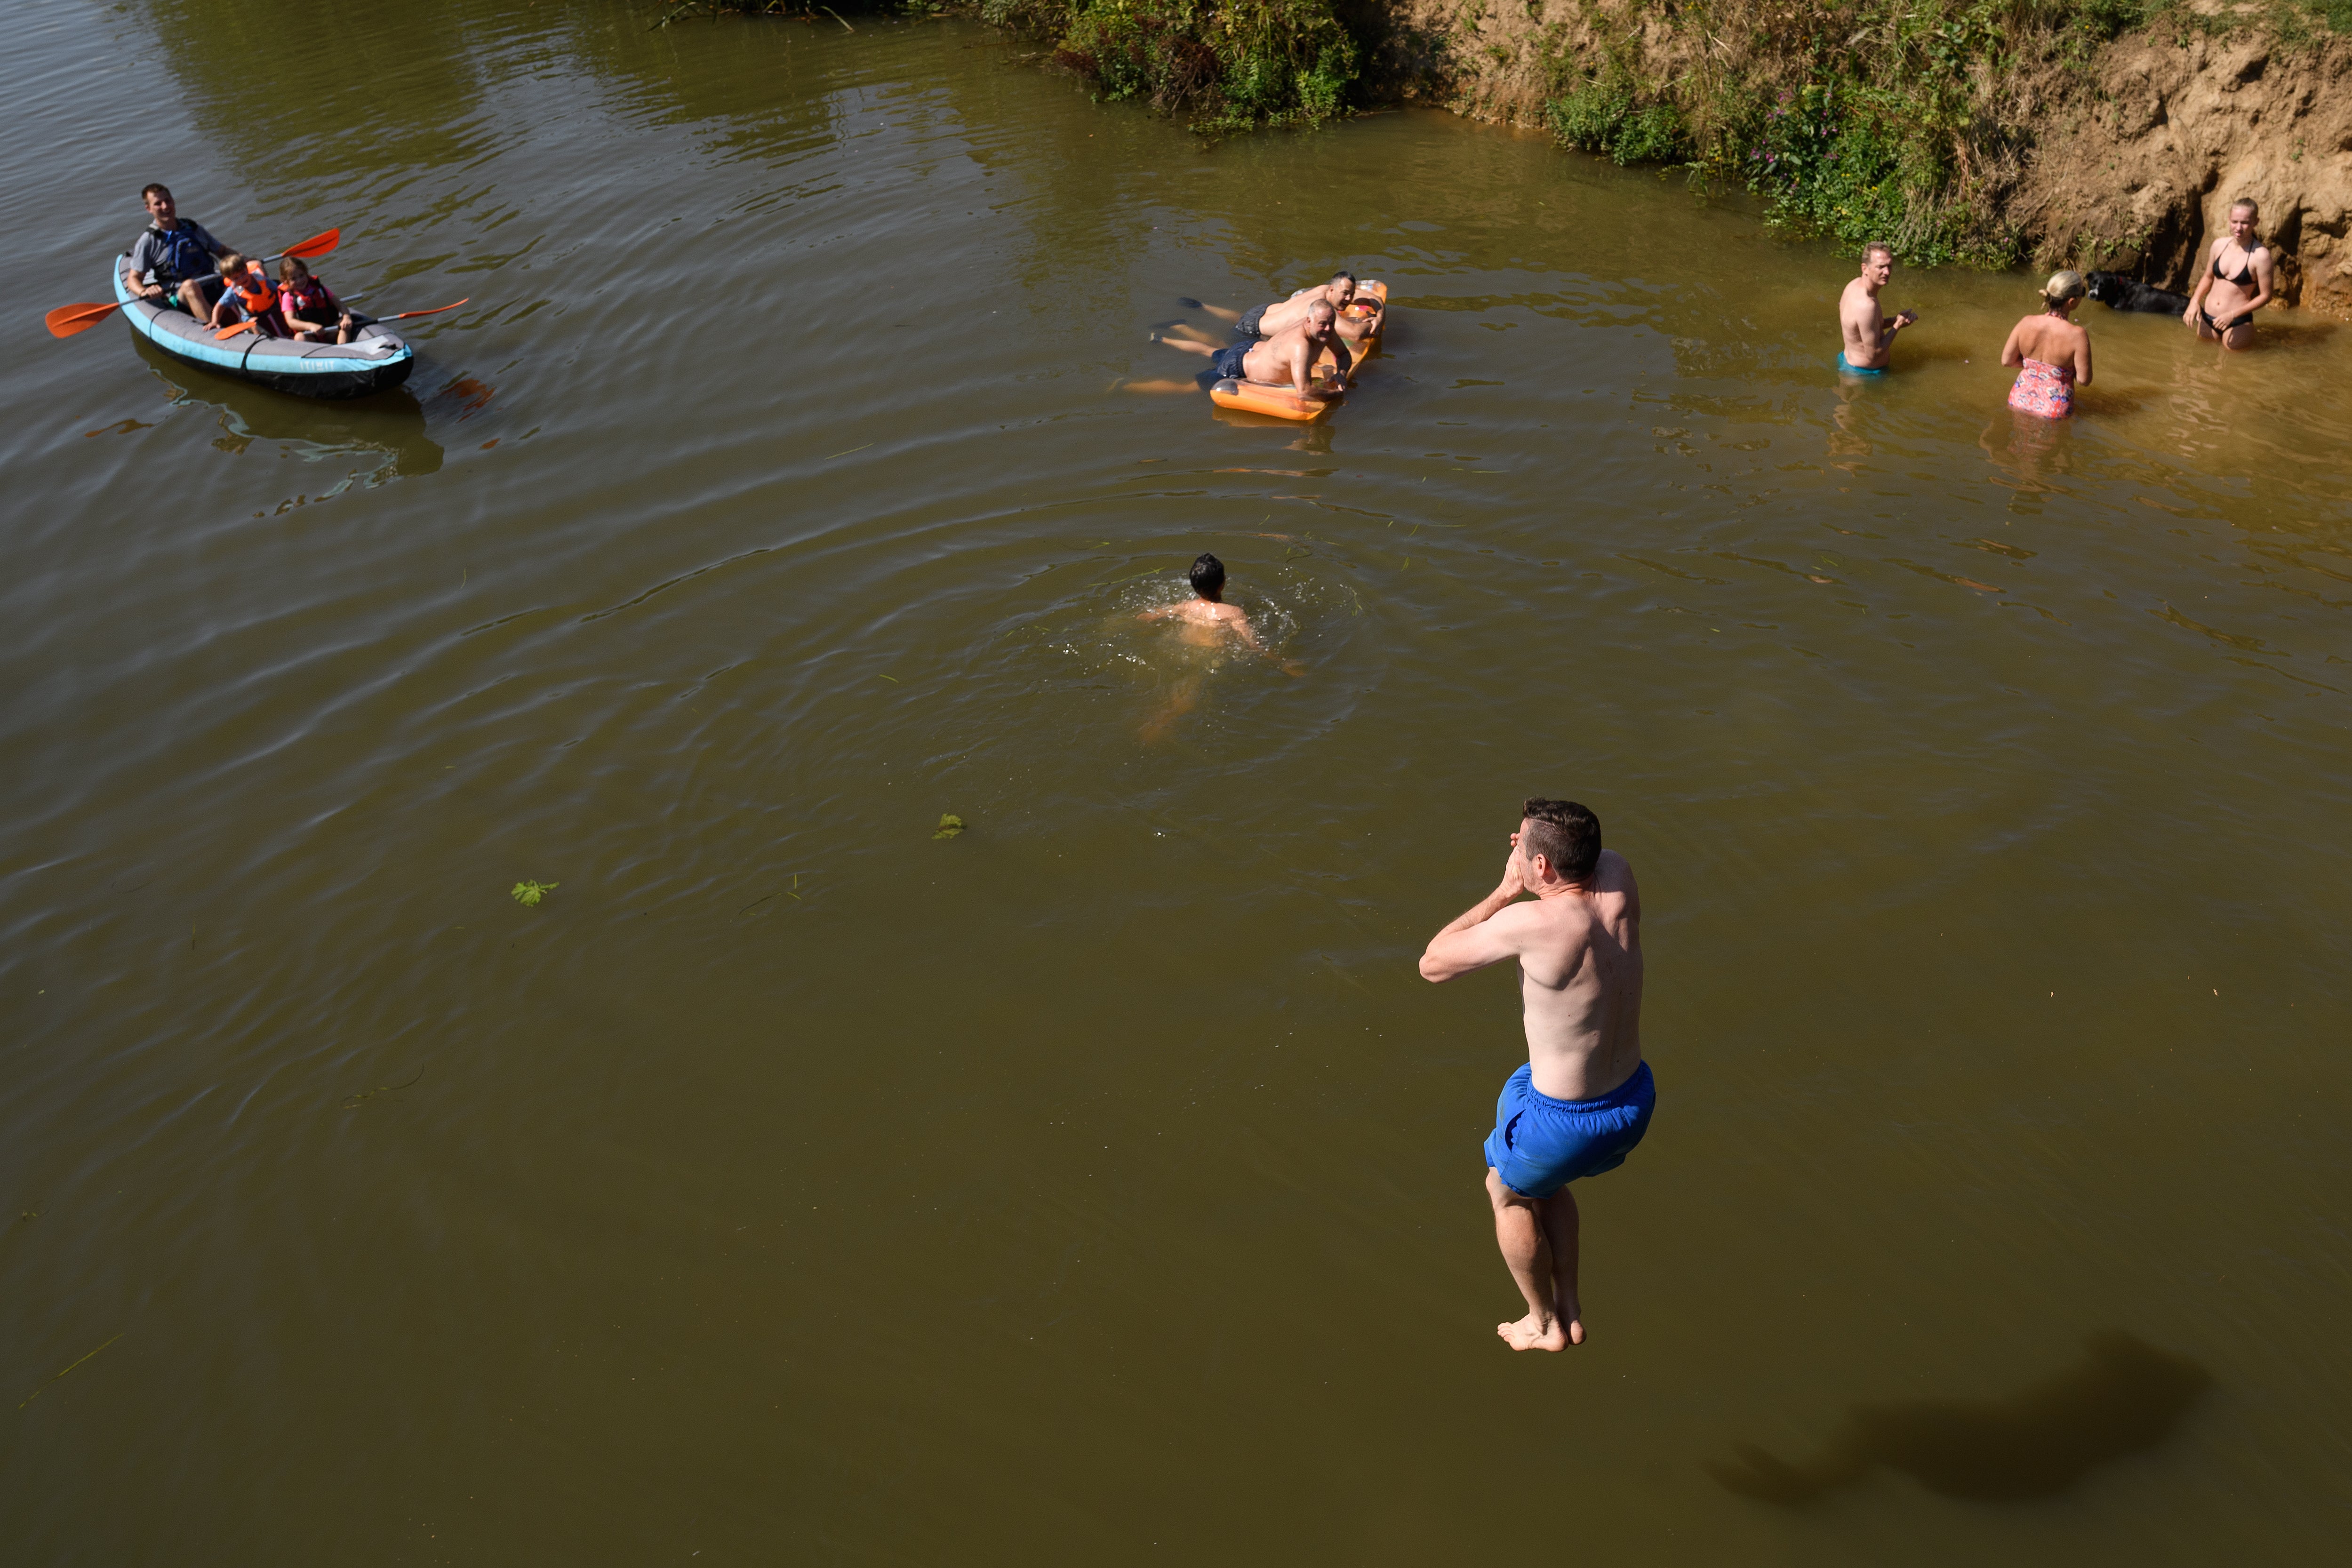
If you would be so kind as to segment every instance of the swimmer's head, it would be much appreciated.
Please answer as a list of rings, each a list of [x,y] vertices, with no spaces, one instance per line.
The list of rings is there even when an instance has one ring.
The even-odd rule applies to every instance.
[[[1328,284],[1335,289],[1339,303],[1345,304],[1352,298],[1358,288],[1358,279],[1351,271],[1343,269],[1334,273]]]
[[[1891,245],[1881,241],[1874,241],[1864,246],[1861,257],[1861,272],[1864,277],[1870,278],[1882,286],[1889,279],[1895,258]]]
[[[2042,295],[2046,308],[2055,310],[2063,309],[2072,302],[2081,300],[2087,294],[2087,282],[2080,272],[2066,268],[2052,274],[2043,287]]]
[[[1330,333],[1335,326],[1336,313],[1332,305],[1326,300],[1317,300],[1308,305],[1306,314],[1306,319],[1311,333],[1318,336]]]
[[[1531,862],[1540,855],[1556,877],[1579,883],[1591,879],[1602,847],[1600,824],[1592,812],[1578,803],[1534,797],[1524,801],[1518,847],[1522,858]]]
[[[2252,199],[2242,197],[2232,203],[2228,214],[2229,225],[2233,237],[2243,248],[2247,240],[2255,233],[2259,212],[2258,205]]]
[[[1226,576],[1225,567],[1213,553],[1202,552],[1193,563],[1189,574],[1190,584],[1200,597],[1213,603],[1220,601]]]

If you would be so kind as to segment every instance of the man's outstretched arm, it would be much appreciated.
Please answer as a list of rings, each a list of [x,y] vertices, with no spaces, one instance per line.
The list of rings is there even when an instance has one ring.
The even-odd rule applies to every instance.
[[[1433,937],[1418,964],[1422,976],[1438,984],[1517,955],[1513,921],[1497,922],[1494,918],[1528,890],[1521,878],[1521,863],[1515,849],[1507,859],[1503,878],[1495,889]]]

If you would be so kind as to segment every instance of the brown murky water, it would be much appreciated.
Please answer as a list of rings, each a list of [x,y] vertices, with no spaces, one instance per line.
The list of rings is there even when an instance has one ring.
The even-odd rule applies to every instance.
[[[2352,336],[2282,312],[2265,353],[2221,363],[2164,320],[2089,313],[2102,371],[2072,428],[2017,430],[1993,359],[2026,279],[1899,274],[1890,298],[1926,313],[1883,384],[1836,386],[1830,303],[1852,264],[1663,183],[1443,115],[1401,114],[1216,146],[1036,72],[971,25],[706,24],[647,34],[648,5],[432,4],[353,14],[248,3],[13,7],[0,168],[33,290],[0,374],[10,567],[0,591],[4,1195],[0,1529],[24,1563],[1455,1563],[1540,1553],[1669,1563],[2319,1561],[2347,1508],[2347,800],[2352,758]],[[1507,978],[1427,988],[1412,967],[1425,936],[1486,887],[1522,794],[1586,800],[1644,880],[1658,1122],[1631,1162],[1585,1190],[1588,1348],[1531,1362],[1492,1339],[1515,1299],[1488,1237],[1477,1146],[1518,1046]],[[477,301],[422,328],[415,384],[362,405],[315,406],[181,372],[110,328],[52,343],[38,310],[95,297],[153,177],[223,237],[260,249],[342,224],[324,276],[378,311]],[[1239,306],[1347,262],[1395,285],[1391,350],[1327,426],[1303,432],[1125,387],[1199,368],[1146,338],[1184,295]],[[1213,548],[1285,658],[1205,668],[1131,620]]]

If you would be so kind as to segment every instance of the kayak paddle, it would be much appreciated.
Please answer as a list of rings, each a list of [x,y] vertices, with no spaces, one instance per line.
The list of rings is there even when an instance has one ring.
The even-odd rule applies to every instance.
[[[58,308],[45,313],[45,325],[54,337],[65,338],[87,330],[120,306],[120,302],[107,304],[79,303]],[[264,259],[272,260],[289,256],[306,259],[330,253],[339,245],[341,230],[337,227],[299,242],[276,256]]]
[[[54,337],[65,338],[88,330],[119,307],[117,303],[80,303],[54,309],[45,314],[45,325]]]
[[[377,319],[381,321],[395,321],[440,313],[457,309],[470,301],[468,297],[449,305],[430,310],[399,313],[392,316]]]
[[[307,259],[330,253],[339,245],[341,230],[337,227],[299,242],[275,256],[262,258],[264,263],[288,257]]]
[[[425,310],[404,312],[375,320],[379,321],[389,321],[441,313],[457,309],[469,301],[469,297],[450,305]],[[216,339],[225,340],[240,332],[255,328],[257,323],[251,319],[215,332]]]

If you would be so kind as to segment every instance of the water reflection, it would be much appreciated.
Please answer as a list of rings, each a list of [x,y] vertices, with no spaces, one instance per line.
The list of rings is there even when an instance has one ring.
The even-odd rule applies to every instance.
[[[1707,1469],[1722,1486],[1743,1495],[1786,1506],[1808,1503],[1836,1488],[1854,1483],[1880,1466],[1902,1471],[1941,1496],[1976,1500],[2021,1500],[2057,1496],[2100,1465],[2161,1446],[2212,1380],[2202,1367],[2117,1329],[2090,1334],[2081,1361],[2006,1398],[1984,1401],[1927,1400],[1856,1406],[1842,1427],[1812,1459],[1791,1465],[1752,1445],[1735,1445],[1736,1463],[1709,1462]]]
[[[174,406],[204,405],[215,410],[221,432],[212,445],[229,455],[242,455],[257,442],[282,442],[287,454],[309,463],[374,454],[380,458],[324,493],[333,493],[353,480],[373,484],[392,478],[429,475],[441,469],[444,448],[428,435],[425,409],[407,386],[398,387],[361,399],[329,401],[301,399],[184,364],[138,338],[134,349],[168,390]]]

